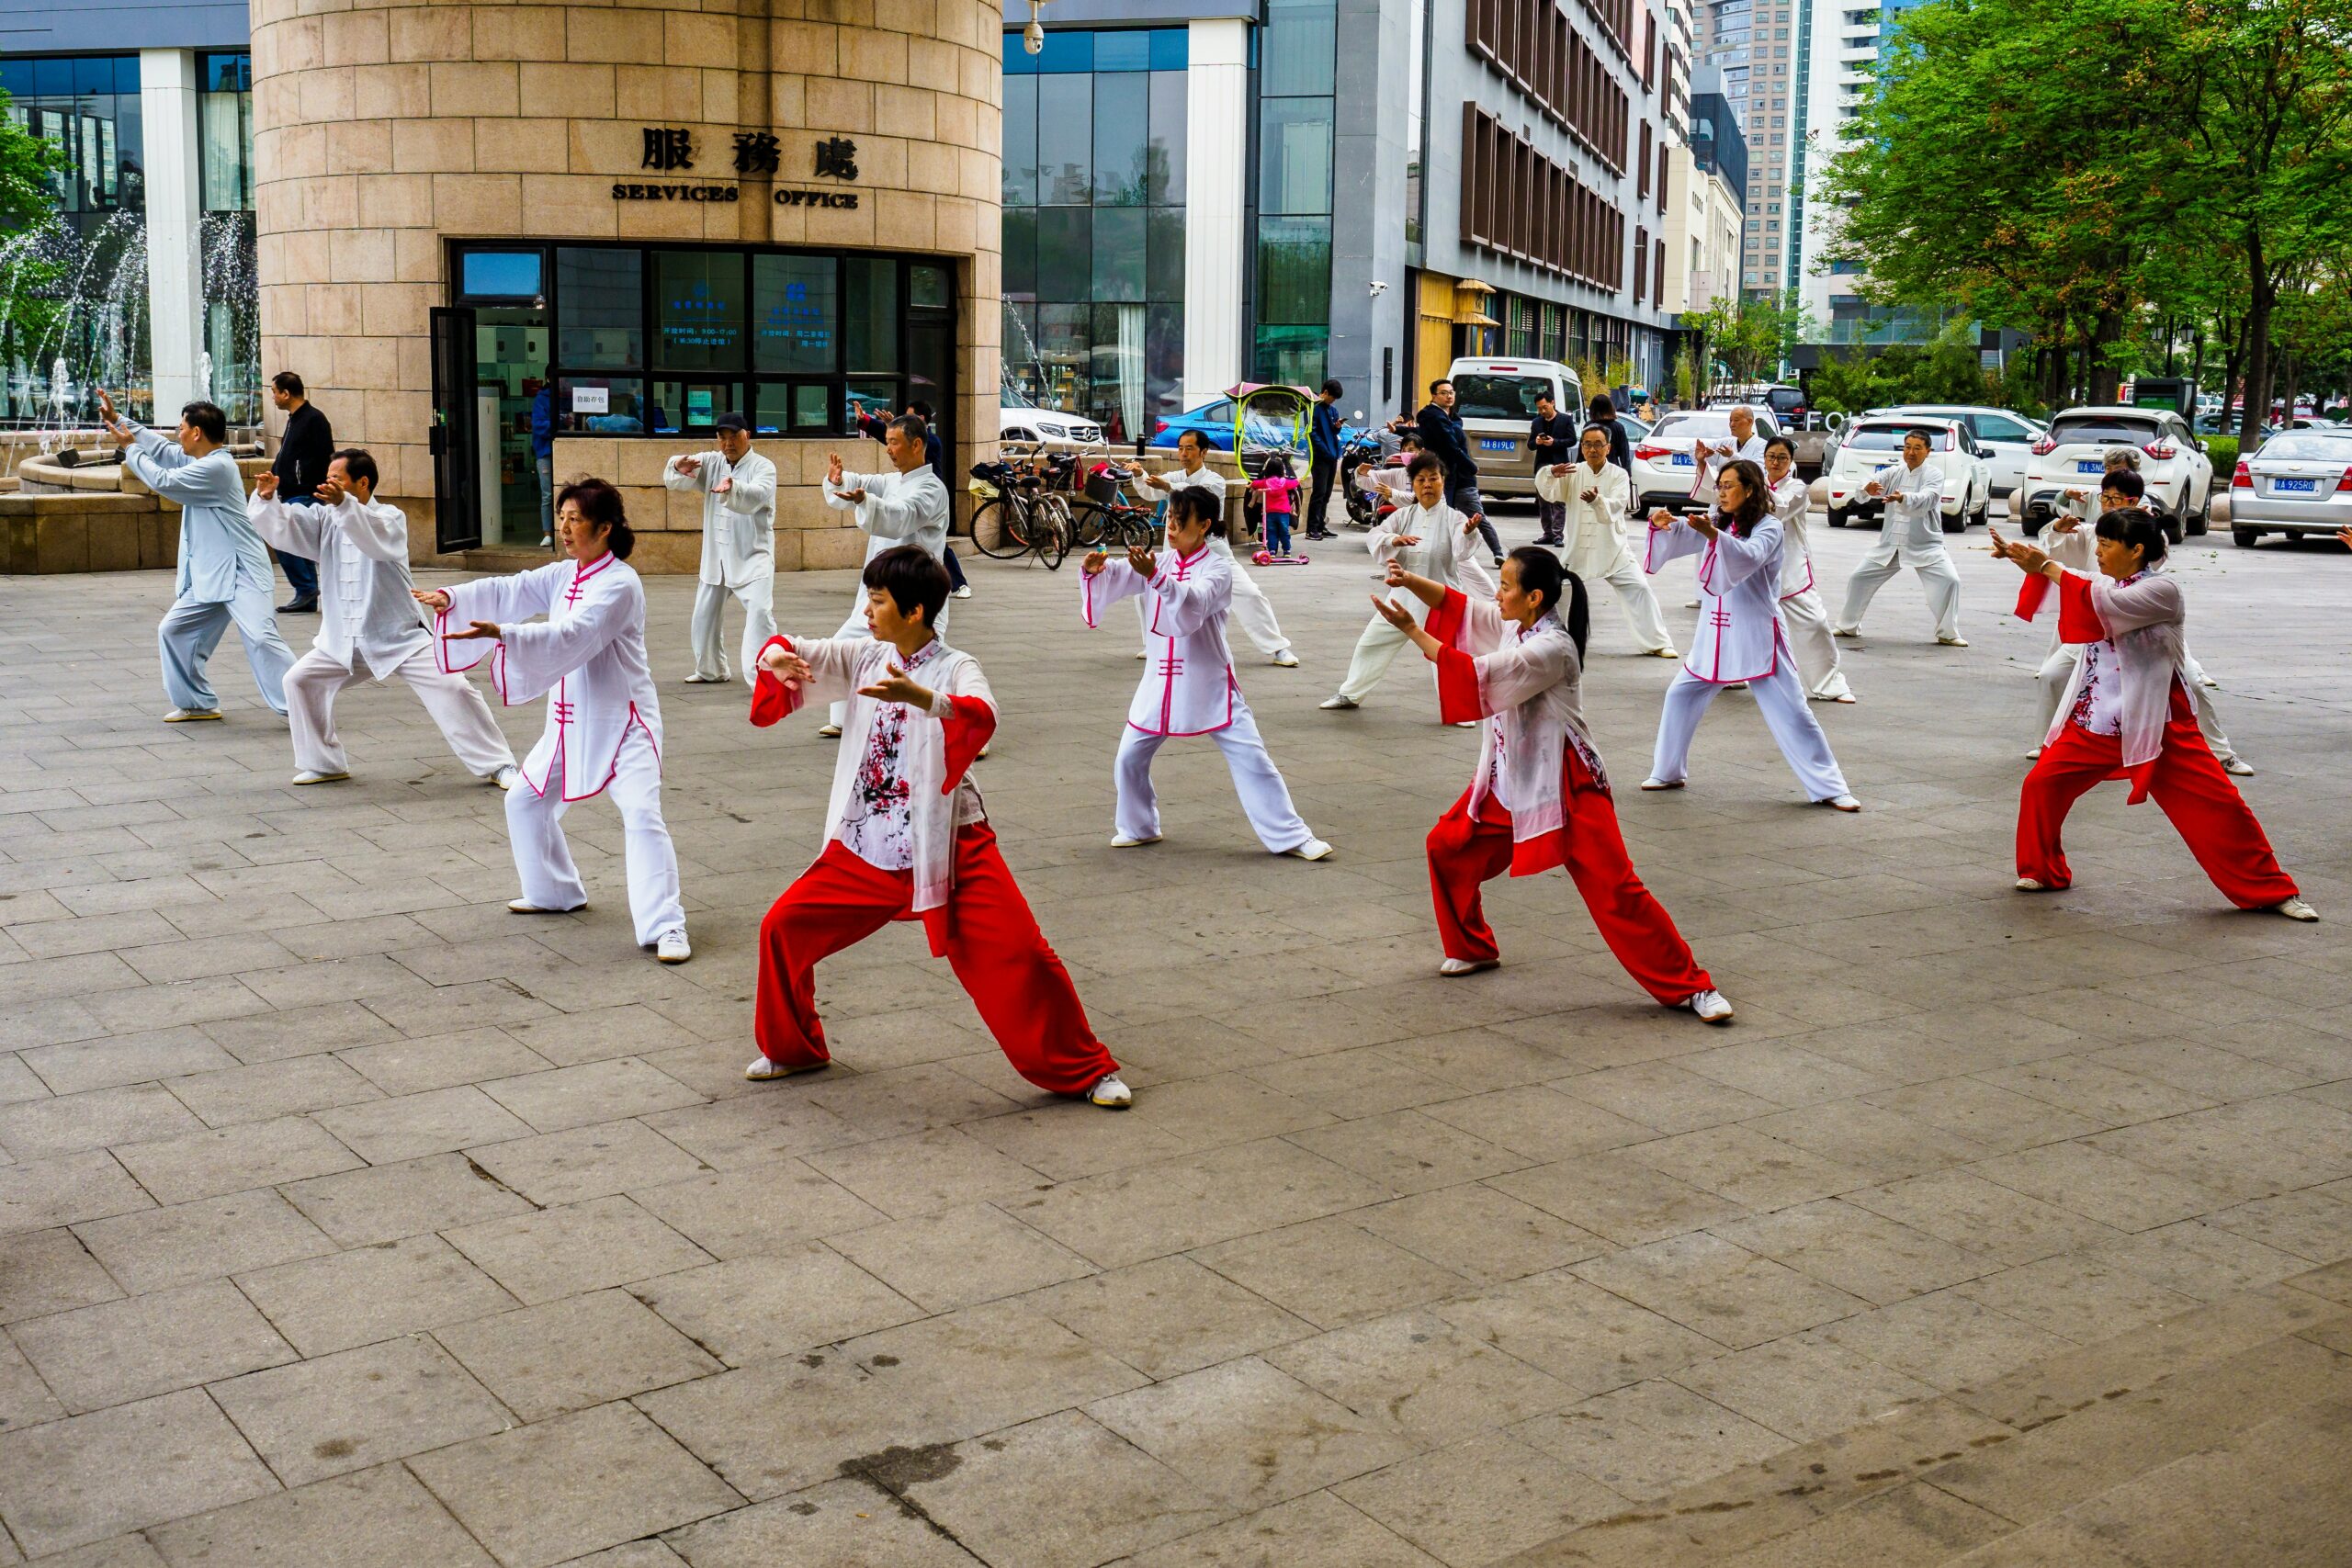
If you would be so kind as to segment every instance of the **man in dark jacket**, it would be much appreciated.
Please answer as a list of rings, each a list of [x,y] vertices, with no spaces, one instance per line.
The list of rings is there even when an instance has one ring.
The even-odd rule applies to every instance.
[[[1631,443],[1624,427],[1618,418],[1613,400],[1604,392],[1590,398],[1589,408],[1589,421],[1603,427],[1607,434],[1609,444],[1608,460],[1623,468],[1631,479],[1633,472]]]
[[[1548,391],[1538,395],[1536,413],[1530,426],[1531,473],[1576,460],[1581,434],[1572,419],[1559,413],[1556,400]],[[1564,543],[1566,503],[1538,501],[1539,544],[1557,546]]]
[[[277,479],[277,499],[289,504],[311,505],[312,492],[322,479],[336,446],[328,419],[307,400],[303,379],[292,371],[281,371],[272,378],[272,402],[288,416],[271,471]],[[315,562],[292,554],[277,552],[293,596],[277,609],[280,614],[315,613],[318,589]]]
[[[1484,516],[1476,460],[1469,454],[1462,419],[1453,412],[1457,391],[1450,378],[1441,378],[1430,383],[1430,400],[1418,413],[1414,423],[1422,450],[1438,456],[1446,471],[1446,503],[1476,521],[1478,529],[1493,555],[1495,566],[1499,570],[1504,557],[1498,534]]]
[[[1332,537],[1328,529],[1328,510],[1342,449],[1336,403],[1343,392],[1342,384],[1335,378],[1325,381],[1312,407],[1312,424],[1310,434],[1310,498],[1306,522],[1306,537],[1310,540],[1325,540]]]

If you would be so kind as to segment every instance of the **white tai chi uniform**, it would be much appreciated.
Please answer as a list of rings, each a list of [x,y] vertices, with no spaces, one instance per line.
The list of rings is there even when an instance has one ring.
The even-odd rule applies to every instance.
[[[1149,769],[1156,752],[1168,739],[1208,735],[1224,753],[1244,811],[1266,850],[1282,854],[1313,840],[1262,741],[1234,673],[1225,632],[1235,572],[1230,561],[1204,546],[1187,558],[1163,547],[1148,581],[1120,557],[1110,557],[1101,573],[1081,579],[1081,612],[1088,626],[1097,626],[1106,607],[1134,594],[1144,596],[1149,660],[1131,705],[1114,768],[1117,789],[1115,829],[1120,839],[1148,840],[1160,836],[1160,821]]]
[[[1781,581],[1781,612],[1806,694],[1814,699],[1835,700],[1851,695],[1825,607],[1816,588],[1806,530],[1810,487],[1792,471],[1768,493],[1769,505],[1781,525],[1783,536]]]
[[[1853,635],[1876,592],[1905,566],[1918,572],[1939,640],[1957,638],[1960,578],[1948,555],[1940,513],[1944,477],[1937,464],[1925,460],[1915,469],[1899,460],[1871,476],[1883,487],[1883,520],[1880,540],[1852,572],[1837,632]]]
[[[2068,501],[2037,536],[2036,546],[2064,567],[2086,576],[2096,576],[2096,536],[2086,505]],[[2038,735],[2051,730],[2080,663],[2084,645],[2064,643],[2053,620],[2051,647],[2037,672],[2040,703]],[[2224,767],[2240,760],[2220,724],[2217,709],[2202,670],[2183,641],[2181,655],[2182,672],[2199,729],[2216,758]],[[2082,519],[2078,526],[2063,532],[2056,525],[2067,516]],[[2154,570],[2164,571],[2165,563],[2159,563]]]
[[[1745,460],[1752,461],[1761,468],[1767,444],[1765,437],[1758,434],[1753,434],[1745,442],[1739,443],[1730,454],[1716,452],[1697,462],[1693,483],[1690,492],[1690,498],[1712,509],[1715,502],[1715,483],[1722,468],[1735,461]]]
[[[1367,548],[1384,570],[1393,558],[1408,571],[1462,590],[1472,597],[1491,598],[1497,586],[1482,555],[1481,540],[1466,516],[1443,502],[1430,510],[1414,502],[1400,507],[1378,522],[1366,536]],[[1384,675],[1399,651],[1412,644],[1404,634],[1375,612],[1357,642],[1337,695],[1359,705]],[[1392,603],[1407,607],[1418,624],[1426,624],[1428,606],[1408,592],[1380,590]],[[1418,544],[1399,544],[1404,537],[1418,537]]]
[[[741,667],[747,682],[756,680],[755,658],[776,630],[772,609],[774,587],[774,525],[777,480],[772,461],[750,451],[740,463],[729,465],[721,452],[692,454],[700,463],[695,473],[681,472],[674,458],[663,468],[663,484],[672,491],[698,491],[703,495],[703,538],[697,588],[690,628],[696,679],[723,682],[730,675],[723,648],[723,612],[729,593],[744,611],[745,622],[741,647]],[[717,491],[718,483],[732,479],[726,493]]]
[[[1263,656],[1274,660],[1290,649],[1291,644],[1280,627],[1271,601],[1236,556],[1227,537],[1212,534],[1207,546],[1232,564],[1232,602],[1229,615]],[[1180,467],[1159,475],[1170,484],[1170,495],[1185,489],[1203,489],[1218,498],[1222,517],[1227,487],[1224,477],[1204,466],[1192,472]],[[1150,640],[1145,600],[1137,599],[1147,655]]]
[[[1780,615],[1783,530],[1779,517],[1769,510],[1744,539],[1732,532],[1726,513],[1714,512],[1718,536],[1711,541],[1680,519],[1650,534],[1645,566],[1653,571],[1675,557],[1698,554],[1697,577],[1702,606],[1690,654],[1665,695],[1651,777],[1671,784],[1687,778],[1689,749],[1701,717],[1722,686],[1745,680],[1771,734],[1811,799],[1819,802],[1849,793],[1817,718],[1807,705]]]
[[[515,761],[510,747],[481,695],[463,675],[442,671],[412,588],[404,513],[390,503],[359,501],[348,492],[335,506],[299,506],[255,497],[249,511],[254,528],[270,546],[317,562],[321,623],[312,647],[287,673],[285,687],[296,765],[304,772],[347,773],[347,759],[333,721],[336,694],[362,673],[379,683],[397,674],[409,684],[462,764],[477,777],[489,778]]]
[[[523,778],[506,794],[505,809],[523,900],[545,909],[570,909],[584,905],[587,897],[559,823],[568,806],[609,791],[623,821],[625,860],[636,939],[642,947],[685,930],[677,858],[661,810],[662,718],[644,640],[645,596],[638,573],[608,553],[589,564],[562,560],[519,574],[478,580],[449,588],[451,607],[435,617],[441,667],[455,671],[471,667],[494,647],[491,674],[503,703],[513,706],[548,695],[548,725],[522,765]],[[448,630],[476,620],[498,623],[502,640],[447,640]]]
[[[1565,475],[1555,475],[1552,464],[1538,468],[1535,479],[1538,495],[1545,502],[1565,507],[1565,556],[1567,568],[1585,581],[1604,580],[1614,589],[1630,629],[1643,653],[1655,653],[1672,645],[1657,600],[1629,543],[1630,479],[1624,469],[1604,459],[1598,470],[1579,457]],[[1582,499],[1588,489],[1596,492],[1590,502]]]
[[[205,665],[229,624],[234,621],[264,702],[281,716],[288,711],[282,684],[295,659],[275,626],[273,603],[275,580],[266,549],[249,520],[245,489],[236,459],[222,448],[192,459],[173,441],[146,427],[134,427],[134,446],[123,453],[124,466],[150,490],[181,506],[175,599],[158,627],[163,682],[173,706],[189,713],[217,712],[220,700],[206,678]]]
[[[870,536],[864,558],[869,562],[881,552],[903,545],[915,545],[944,564],[950,521],[950,499],[944,485],[927,462],[904,474],[894,472],[868,475],[845,472],[839,486],[827,479],[823,488],[828,506],[854,512],[856,525]],[[857,589],[851,614],[835,634],[838,638],[865,638],[873,635],[865,616],[867,592],[862,585]],[[849,705],[844,701],[830,704],[829,723],[837,728],[844,723]],[[933,633],[944,639],[948,621],[948,607],[943,605]],[[866,499],[854,502],[842,498],[844,491],[864,491]]]

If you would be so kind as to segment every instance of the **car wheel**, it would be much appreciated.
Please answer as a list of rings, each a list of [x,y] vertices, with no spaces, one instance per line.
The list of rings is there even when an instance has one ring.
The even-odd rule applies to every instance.
[[[2187,534],[2202,536],[2208,534],[2211,526],[2212,500],[2211,488],[2209,483],[2197,511],[2187,519],[2186,528]]]
[[[1850,520],[1850,514],[1848,511],[1833,507],[1828,510],[1828,521],[1831,527],[1840,529],[1848,527]]]
[[[2164,532],[2168,544],[2177,546],[2183,542],[2186,531],[2183,524],[2177,513],[2174,513],[2164,525]]]
[[[2260,530],[2252,527],[2232,526],[2231,535],[2233,545],[2240,547],[2252,548],[2256,547],[2262,536]]]
[[[1946,535],[1964,533],[1969,525],[1970,519],[1966,506],[1966,499],[1963,495],[1963,506],[1956,514],[1941,520],[1942,530]]]

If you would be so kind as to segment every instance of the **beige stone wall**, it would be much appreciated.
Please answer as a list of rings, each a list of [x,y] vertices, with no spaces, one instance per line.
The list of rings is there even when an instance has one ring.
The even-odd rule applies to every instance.
[[[550,6],[496,0],[251,0],[263,371],[298,371],[344,444],[367,446],[379,459],[385,495],[408,510],[420,560],[432,549],[434,505],[427,310],[448,299],[446,241],[452,238],[734,241],[942,254],[955,261],[959,300],[957,474],[994,445],[999,381],[1001,9],[1000,0],[624,0]],[[776,207],[765,180],[744,178],[737,203],[619,202],[610,196],[614,180],[729,178],[733,133],[765,127],[781,138],[783,186],[812,186],[813,144],[837,133],[856,140],[858,209]],[[640,170],[641,126],[686,125],[702,152],[691,175],[656,175]],[[653,442],[585,440],[563,445],[626,485],[661,460]],[[778,569],[851,563],[846,542],[779,540]],[[820,474],[826,441],[761,443],[784,476]],[[780,510],[780,531],[839,531],[801,486]],[[647,538],[645,564],[694,564],[695,541]],[[645,532],[698,527],[698,511],[647,504]]]

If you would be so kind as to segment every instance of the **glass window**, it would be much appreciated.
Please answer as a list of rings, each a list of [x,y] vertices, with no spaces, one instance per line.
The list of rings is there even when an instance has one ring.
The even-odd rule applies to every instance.
[[[1146,211],[1139,208],[1101,208],[1094,211],[1092,230],[1092,299],[1108,302],[1141,302],[1147,292],[1146,241]]]
[[[650,426],[656,434],[676,434],[712,430],[718,413],[741,409],[741,385],[727,380],[671,379],[653,382]]]
[[[1001,290],[1007,298],[1031,299],[1037,298],[1037,265],[1040,214],[1036,209],[1007,209],[1002,214],[1001,239]]]
[[[1098,73],[1148,69],[1149,64],[1149,33],[1136,30],[1100,31],[1094,34],[1093,70]]]
[[[636,377],[564,376],[559,381],[555,416],[560,429],[592,434],[644,434],[647,428],[643,379]]]
[[[1183,210],[1173,208],[1152,208],[1146,214],[1147,257],[1146,299],[1181,304],[1185,296],[1185,229]]]
[[[951,309],[954,302],[950,270],[944,266],[915,264],[910,266],[910,306],[916,309]]]
[[[477,250],[465,252],[460,261],[460,293],[468,299],[537,299],[543,292],[543,256],[539,251],[494,251]]]
[[[1314,214],[1330,212],[1332,169],[1332,107],[1330,99],[1262,100],[1261,107],[1261,162],[1259,209],[1266,214]]]
[[[910,321],[908,328],[909,382],[906,394],[906,402],[923,401],[933,408],[934,420],[945,435],[951,410],[945,389],[951,385],[955,348],[951,323],[944,321]]]
[[[842,264],[845,367],[853,371],[865,370],[897,371],[900,367],[899,339],[899,263],[890,259],[845,258]]]
[[[752,258],[753,368],[763,371],[827,373],[838,367],[840,320],[835,262],[830,257],[761,255]]]
[[[1050,208],[1038,210],[1036,240],[1036,293],[1038,299],[1057,302],[1086,300],[1091,286],[1091,209],[1084,208]]]
[[[1001,200],[1006,208],[1035,206],[1037,200],[1037,122],[1038,80],[1035,76],[1007,74],[1003,81]]]
[[[564,247],[557,251],[558,360],[560,365],[586,368],[634,368],[644,365],[642,277],[642,253],[633,250]]]
[[[1154,29],[1150,34],[1148,63],[1153,72],[1182,72],[1187,69],[1189,61],[1189,32],[1182,28]]]
[[[1037,133],[1038,201],[1046,205],[1079,205],[1090,201],[1092,186],[1092,79],[1085,74],[1039,77]]]
[[[836,429],[830,388],[822,383],[791,383],[769,382],[758,386],[752,421],[758,432],[763,434],[814,434],[829,433]]]
[[[899,385],[894,378],[854,379],[848,383],[845,427],[854,430],[860,415],[887,419],[896,415],[901,409]]]
[[[1148,136],[1149,76],[1139,73],[1102,73],[1094,76],[1093,132],[1093,200],[1099,205],[1141,205],[1146,198]]]
[[[1325,325],[1329,319],[1330,261],[1330,227],[1329,219],[1261,219],[1259,246],[1259,319],[1266,323]]]
[[[1260,90],[1264,96],[1329,95],[1334,92],[1336,0],[1268,0],[1260,56]]]
[[[1186,75],[1180,72],[1154,72],[1149,78],[1149,141],[1146,154],[1145,198],[1153,205],[1180,205],[1184,201],[1186,186],[1185,159],[1188,117]]]
[[[743,254],[740,253],[662,251],[655,253],[655,308],[658,364],[677,370],[737,369],[744,364],[746,321]]]

